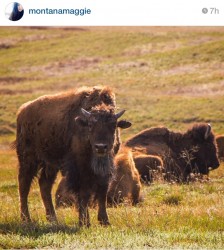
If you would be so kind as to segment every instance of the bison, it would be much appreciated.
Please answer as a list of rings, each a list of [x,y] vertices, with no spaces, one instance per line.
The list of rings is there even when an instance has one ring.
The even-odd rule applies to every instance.
[[[138,203],[142,200],[140,176],[137,169],[136,169],[131,150],[124,147],[123,147],[115,158],[115,174],[109,186],[108,195],[107,194],[108,200],[108,204],[113,205],[119,204],[121,202],[128,198],[131,200],[133,205],[137,204]]]
[[[224,135],[218,135],[217,137],[216,135],[216,139],[218,150],[218,157],[223,160],[224,160]]]
[[[115,168],[115,172],[113,177],[109,185],[107,197],[107,201],[108,205],[116,205],[123,201],[124,199],[129,198],[132,202],[133,206],[142,200],[141,191],[141,185],[139,173],[135,167],[131,150],[129,149],[122,148],[119,152],[115,157],[114,162]],[[70,192],[67,188],[67,181],[66,177],[63,177],[60,182],[55,195],[56,207],[58,208],[63,206],[68,207],[68,206],[77,205],[77,198],[75,194]],[[94,207],[96,198],[95,197],[92,197],[91,203]]]
[[[66,176],[65,176],[61,179],[55,194],[55,200],[56,208],[65,207],[69,207],[74,205],[78,206],[78,202],[75,193],[74,193],[67,189],[68,185],[67,184]]]
[[[194,126],[184,133],[173,132],[164,127],[160,127],[150,128],[142,131],[128,140],[125,144],[127,147],[131,147],[134,151],[137,148],[143,148],[147,153],[160,156],[163,160],[167,179],[173,179],[180,182],[186,182],[190,173],[194,172],[204,174],[208,174],[210,168],[215,169],[219,167],[219,161],[217,157],[217,148],[214,135],[209,124],[205,124],[195,124]]]
[[[77,194],[79,207],[79,225],[90,225],[88,209],[88,205],[91,194],[95,193],[99,205],[98,218],[99,222],[105,225],[110,224],[106,210],[106,197],[109,181],[113,173],[113,159],[115,151],[119,149],[119,135],[118,128],[127,128],[131,126],[130,122],[123,120],[117,121],[124,114],[124,110],[116,114],[115,111],[116,106],[114,93],[108,87],[95,87],[93,88],[81,88],[71,91],[54,95],[47,95],[26,103],[19,109],[17,117],[17,124],[16,147],[19,163],[19,171],[18,175],[21,212],[21,218],[25,221],[30,221],[30,216],[27,201],[31,183],[35,176],[39,176],[39,185],[42,198],[46,212],[46,216],[49,221],[57,221],[56,216],[52,201],[51,192],[54,181],[59,170],[68,177],[68,188],[73,192]]]
[[[164,170],[163,161],[161,158],[161,157],[154,155],[148,155],[141,153],[134,154],[134,159],[135,165],[141,177],[141,180],[145,183],[151,183],[155,179],[163,178],[162,176],[163,168]]]

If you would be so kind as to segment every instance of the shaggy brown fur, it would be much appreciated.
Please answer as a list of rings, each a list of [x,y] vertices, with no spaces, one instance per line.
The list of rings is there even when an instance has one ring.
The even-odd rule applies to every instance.
[[[218,155],[221,160],[224,160],[224,135],[218,135],[217,137],[216,135],[216,139],[218,150]]]
[[[124,121],[116,122],[119,115],[115,115],[115,95],[108,87],[95,87],[93,88],[83,88],[68,92],[55,95],[43,96],[33,101],[26,103],[19,108],[17,119],[17,127],[16,148],[19,161],[19,188],[21,208],[21,218],[26,221],[30,221],[30,215],[28,209],[27,199],[32,181],[35,176],[40,172],[39,182],[41,194],[45,206],[47,219],[54,222],[56,218],[51,196],[51,190],[59,168],[63,174],[67,173],[68,181],[68,185],[72,192],[76,193],[78,197],[79,209],[79,225],[90,225],[89,219],[88,208],[89,197],[95,192],[99,205],[98,220],[103,224],[109,223],[105,205],[106,203],[106,195],[109,183],[113,170],[113,165],[114,147],[118,148],[120,143],[119,138],[116,134],[119,127],[126,128],[130,126],[130,123]],[[99,164],[99,170],[95,167]],[[84,110],[92,111],[89,113]]]
[[[186,181],[190,173],[194,172],[204,174],[209,174],[209,168],[215,169],[220,165],[217,156],[217,149],[214,135],[209,124],[196,124],[185,133],[173,132],[164,127],[151,128],[143,131],[134,136],[125,143],[126,146],[130,147],[134,150],[139,150],[139,148],[146,152],[148,154],[156,155],[160,156],[163,160],[166,174],[166,178],[178,181]]]
[[[67,180],[65,176],[61,179],[55,194],[55,201],[56,207],[57,209],[62,207],[65,208],[73,206],[79,207],[77,194],[76,194],[72,192],[68,188]],[[97,205],[96,196],[95,198],[93,194],[90,199],[89,201],[89,205],[90,207],[94,207]]]
[[[158,156],[152,155],[148,155],[140,153],[134,153],[134,159],[135,165],[141,177],[141,179],[144,183],[148,183],[153,182],[153,179],[161,179],[163,178],[162,173],[164,169],[163,163],[162,159]]]
[[[135,164],[133,160],[133,156],[130,150],[126,148],[122,148],[119,152],[117,156],[115,158],[115,175],[111,183],[110,184],[108,194],[107,196],[108,204],[115,204],[115,205],[121,202],[125,199],[127,198],[131,200],[133,205],[139,203],[142,199],[140,192],[141,190],[140,176],[135,166]]]
[[[134,205],[142,200],[142,198],[140,193],[141,189],[140,177],[135,165],[131,151],[123,148],[119,152],[117,156],[116,154],[114,165],[115,163],[115,174],[110,183],[107,196],[107,200],[109,205],[115,205],[121,202],[125,199],[129,198]],[[57,208],[63,206],[67,207],[72,205],[77,204],[77,197],[68,190],[66,183],[66,178],[64,177],[60,182],[55,196],[56,206]],[[94,197],[92,197],[92,204],[96,203]]]
[[[56,208],[63,207],[69,207],[73,205],[79,206],[78,205],[77,198],[75,194],[70,192],[71,191],[67,190],[66,177],[62,177],[62,178],[58,186],[57,190],[55,194],[55,200]]]

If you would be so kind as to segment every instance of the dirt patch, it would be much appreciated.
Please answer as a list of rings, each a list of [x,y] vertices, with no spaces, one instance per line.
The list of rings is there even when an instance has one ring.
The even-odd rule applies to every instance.
[[[152,54],[154,53],[170,51],[178,49],[184,46],[181,42],[173,41],[172,42],[154,43],[149,43],[147,44],[134,46],[124,50],[122,54],[125,56],[140,56],[148,54]]]
[[[8,49],[12,47],[12,45],[4,43],[0,43],[0,50],[3,49]]]
[[[185,74],[189,74],[201,72],[199,73],[204,76],[210,74],[218,73],[222,73],[223,72],[222,70],[224,66],[224,63],[220,63],[218,62],[216,63],[207,63],[195,64],[191,64],[183,65],[175,67],[165,70],[155,72],[155,75],[158,76],[169,76]]]
[[[34,34],[30,35],[26,35],[20,38],[17,37],[13,38],[6,38],[1,39],[0,44],[0,50],[3,49],[9,49],[15,47],[18,43],[23,42],[29,42],[45,40],[53,39],[58,38],[63,38],[66,36],[63,34],[48,34],[50,35],[42,34]]]
[[[89,31],[89,29],[80,27],[74,27],[70,26],[72,27],[58,27],[59,30],[62,30],[60,29],[67,31],[77,31],[77,32],[81,31],[82,32]]]
[[[199,26],[153,26],[116,26],[112,27],[102,26],[96,26],[92,27],[88,27],[90,31],[104,31],[109,32],[107,31],[115,32],[119,32],[121,31],[126,33],[130,33],[135,32],[157,34],[162,34],[167,35],[168,32],[177,32],[184,33],[191,32],[189,33],[196,32],[202,32],[200,33],[209,32],[218,32],[223,33],[224,31],[224,27],[214,26],[207,26],[203,27]]]
[[[123,69],[138,68],[148,67],[149,65],[148,63],[143,61],[142,62],[128,61],[130,62],[125,62],[117,64],[115,64],[115,68],[116,67]]]
[[[39,78],[35,78],[34,76],[34,78],[18,77],[0,77],[0,85],[19,84],[22,82],[29,81],[39,80]]]
[[[156,73],[157,76],[169,76],[185,74],[191,74],[197,72],[201,67],[200,65],[196,64],[192,64],[188,65],[178,66],[167,70],[163,70]]]
[[[217,37],[201,36],[203,37],[200,37],[196,39],[190,40],[188,43],[188,45],[202,45],[202,44],[210,42],[223,40],[223,38]]]
[[[33,30],[44,30],[51,29],[49,27],[45,26],[28,26],[30,27],[25,27],[25,28]]]
[[[1,39],[0,44],[0,50],[6,49],[10,49],[10,48],[14,47],[15,43],[14,41],[7,39]]]
[[[150,62],[144,61],[125,61],[127,62],[118,63],[103,65],[102,67],[103,71],[116,73],[122,71],[130,71],[138,70],[140,72],[145,72],[145,71],[149,72],[151,67]]]
[[[60,31],[60,30],[77,31],[87,31],[90,29],[79,27],[58,27],[54,26],[56,27],[39,26],[29,26],[31,27],[27,27],[27,29],[36,30],[54,30],[56,29]]]
[[[142,56],[147,54],[160,53],[177,50],[178,49],[187,47],[192,46],[199,45],[210,42],[215,41],[220,41],[224,38],[216,37],[203,36],[198,38],[198,37],[192,40],[187,41],[189,40],[179,41],[175,40],[164,42],[154,42],[142,45],[138,45],[125,49],[122,54],[125,56]]]
[[[178,87],[174,90],[168,91],[167,93],[168,95],[183,96],[195,97],[198,96],[219,96],[224,95],[224,81],[220,81],[220,82],[213,83],[209,83],[197,85],[182,87]]]
[[[28,94],[33,93],[33,90],[32,89],[26,90],[15,90],[4,88],[2,89],[0,89],[0,95],[13,95],[24,94]]]
[[[56,76],[67,75],[73,73],[74,71],[85,70],[91,68],[97,67],[97,65],[101,62],[101,58],[78,58],[80,59],[73,60],[63,61],[51,63],[51,64],[43,66],[27,67],[21,68],[20,71],[24,73],[35,72],[42,72],[44,75],[49,76]]]
[[[27,42],[26,41],[30,42],[37,41],[46,40],[58,38],[62,38],[64,37],[61,33],[60,35],[56,34],[52,35],[54,34],[49,35],[43,34],[34,34],[30,35],[24,36],[24,38],[20,39],[19,42],[22,42],[20,41],[25,42],[23,41]]]
[[[0,95],[13,95],[14,91],[9,89],[0,89]]]

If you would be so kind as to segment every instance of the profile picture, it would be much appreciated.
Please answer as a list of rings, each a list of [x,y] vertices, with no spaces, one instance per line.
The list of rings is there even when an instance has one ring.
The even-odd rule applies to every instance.
[[[5,14],[8,19],[12,21],[16,21],[20,20],[23,16],[24,15],[24,11],[23,7],[20,3],[16,2],[13,2],[9,4],[6,7]]]

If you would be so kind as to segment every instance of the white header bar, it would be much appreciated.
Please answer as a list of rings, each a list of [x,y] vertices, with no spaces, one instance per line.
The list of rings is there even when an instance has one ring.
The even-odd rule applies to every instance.
[[[24,15],[20,20],[16,21],[9,20],[10,11],[13,9],[10,4],[14,1],[8,0],[1,0],[0,17],[0,25],[3,26],[224,26],[224,0],[195,0],[128,0],[56,0],[16,0],[24,8]]]

